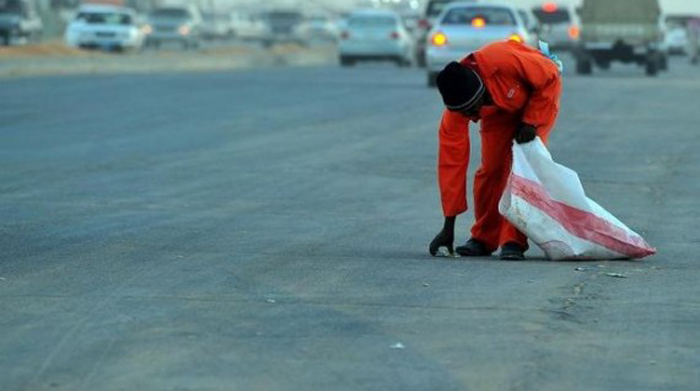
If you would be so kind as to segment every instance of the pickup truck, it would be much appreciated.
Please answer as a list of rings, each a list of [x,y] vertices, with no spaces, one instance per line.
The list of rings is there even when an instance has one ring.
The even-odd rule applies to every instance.
[[[582,22],[579,44],[575,51],[577,74],[591,74],[594,64],[603,69],[608,69],[612,61],[619,61],[627,63],[636,63],[645,67],[647,75],[653,76],[657,74],[659,70],[666,70],[668,65],[666,50],[664,46],[664,25],[659,0],[584,0],[580,10],[581,24]]]

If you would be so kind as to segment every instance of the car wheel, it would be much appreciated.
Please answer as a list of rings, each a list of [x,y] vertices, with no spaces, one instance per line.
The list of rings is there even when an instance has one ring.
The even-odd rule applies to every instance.
[[[355,60],[350,57],[346,56],[341,56],[340,59],[340,63],[342,67],[349,67],[355,65]]]
[[[592,62],[590,59],[586,58],[577,58],[576,63],[576,69],[578,74],[585,75],[590,75],[592,72]]]
[[[417,51],[416,54],[416,64],[418,67],[425,68],[427,64],[426,62],[425,53],[424,51]]]
[[[668,56],[666,55],[661,55],[661,57],[659,63],[659,69],[663,71],[668,71],[669,66],[668,61]]]
[[[428,72],[427,75],[427,85],[429,88],[433,88],[437,86],[437,79],[438,73],[436,72]]]
[[[657,56],[649,56],[649,58],[647,58],[645,69],[648,76],[656,76],[659,70],[659,63],[660,61],[655,57]]]
[[[597,66],[604,70],[606,70],[610,69],[611,64],[610,61],[606,60],[601,60],[596,62]]]
[[[9,35],[5,34],[6,35],[0,35],[0,46],[9,46],[10,42],[10,40]]]

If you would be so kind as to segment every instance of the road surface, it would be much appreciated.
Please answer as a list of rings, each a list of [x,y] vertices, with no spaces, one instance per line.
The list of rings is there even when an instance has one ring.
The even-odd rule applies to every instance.
[[[700,166],[697,95],[700,71],[675,58],[670,73],[648,79],[639,68],[618,66],[589,78],[566,74],[560,119],[550,141],[554,159],[578,171],[589,194],[658,248],[658,255],[636,262],[549,262],[534,248],[526,262],[501,262],[497,257],[455,260],[429,257],[426,247],[442,223],[435,177],[436,130],[441,108],[436,90],[426,89],[423,71],[373,63],[347,69],[331,66],[262,69],[236,72],[27,78],[0,81],[0,389],[5,390],[620,390],[697,390],[700,386],[700,238],[697,232]],[[458,242],[466,240],[472,214],[458,218]],[[472,173],[478,158],[478,136],[473,138]],[[604,273],[621,273],[628,278],[611,278]]]

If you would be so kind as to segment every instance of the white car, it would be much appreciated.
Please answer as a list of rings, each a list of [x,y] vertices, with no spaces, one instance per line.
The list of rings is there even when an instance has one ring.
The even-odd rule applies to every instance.
[[[666,21],[667,31],[664,38],[664,45],[668,50],[670,54],[686,54],[690,43],[686,26],[686,21],[679,18],[671,19],[669,16]]]
[[[507,5],[452,3],[443,10],[436,23],[428,35],[426,54],[427,79],[429,87],[435,86],[437,75],[450,61],[458,61],[470,53],[489,43],[505,40],[512,40],[526,44],[535,45],[536,37],[529,31],[516,8]]]
[[[229,17],[229,25],[231,30],[231,34],[234,38],[245,41],[259,41],[263,42],[269,40],[271,33],[267,25],[260,16],[254,13],[238,12],[232,12]]]
[[[226,39],[232,37],[232,29],[231,29],[229,16],[224,14],[210,13],[202,13],[203,21],[201,31],[202,38],[211,40],[222,39]]]
[[[352,66],[356,61],[369,60],[388,60],[396,62],[400,66],[410,66],[413,58],[413,41],[401,18],[396,12],[388,10],[362,10],[353,12],[346,20],[345,28],[341,35],[339,46],[339,58],[342,66]]]
[[[549,44],[550,48],[554,50],[572,50],[578,43],[580,36],[581,21],[573,5],[560,5],[554,2],[545,2],[540,6],[532,9],[533,14],[537,17],[541,27],[540,32],[541,39]]]
[[[317,14],[307,17],[297,28],[295,34],[305,41],[312,41],[325,40],[336,41],[339,37],[339,31],[337,26],[329,16],[321,14]]]
[[[137,16],[134,10],[128,8],[104,5],[90,5],[80,7],[75,17],[69,24],[65,33],[65,40],[68,45],[73,47],[92,48],[107,50],[135,50],[140,49],[144,41],[144,33],[136,23]]]

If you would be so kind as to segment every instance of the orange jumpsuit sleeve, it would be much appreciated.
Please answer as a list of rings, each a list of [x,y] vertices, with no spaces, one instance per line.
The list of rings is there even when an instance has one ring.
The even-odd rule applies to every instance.
[[[469,121],[460,113],[444,110],[439,129],[438,177],[441,199],[444,216],[455,216],[467,210],[466,189],[466,182],[467,170],[470,156]]]
[[[534,53],[530,52],[520,57],[520,61],[523,79],[531,88],[530,98],[523,111],[522,122],[537,127],[538,133],[543,132],[548,133],[554,125],[559,109],[559,101],[561,93],[561,78],[558,69],[551,59],[537,52]]]

